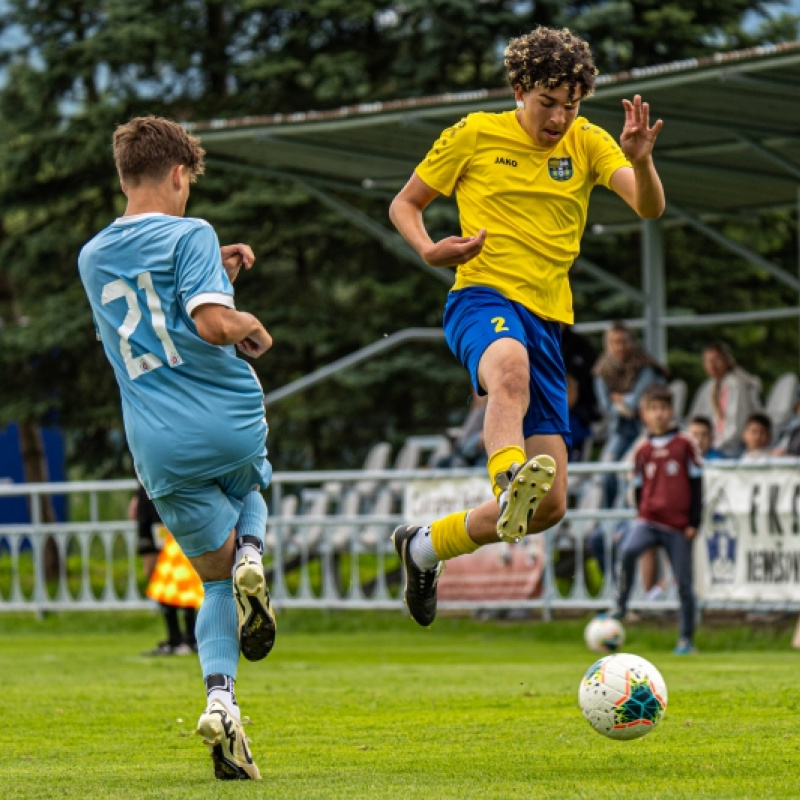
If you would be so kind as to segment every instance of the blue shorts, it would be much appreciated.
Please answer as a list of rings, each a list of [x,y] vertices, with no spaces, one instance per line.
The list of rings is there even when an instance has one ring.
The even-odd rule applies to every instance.
[[[244,498],[250,491],[266,489],[270,481],[272,470],[268,460],[262,456],[250,463],[218,476],[198,480],[183,486],[169,494],[152,499],[164,524],[177,541],[187,558],[218,550],[225,542],[238,521]]]
[[[543,320],[520,304],[509,300],[496,290],[485,287],[469,287],[449,292],[445,308],[443,322],[446,339],[450,349],[470,374],[473,385],[480,395],[487,394],[479,382],[478,371],[480,360],[488,346],[501,338],[512,338],[522,343],[527,351],[530,368],[530,403],[523,421],[523,434],[525,438],[539,434],[558,434],[564,438],[568,451],[571,446],[565,368],[561,351],[561,330],[558,322]]]

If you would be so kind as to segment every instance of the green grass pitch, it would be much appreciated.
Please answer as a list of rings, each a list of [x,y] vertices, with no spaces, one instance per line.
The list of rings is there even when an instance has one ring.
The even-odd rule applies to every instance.
[[[673,657],[674,625],[629,628],[626,648],[654,662],[668,683],[669,703],[665,719],[649,736],[628,743],[601,738],[582,718],[577,705],[578,682],[595,657],[582,644],[583,619],[509,624],[443,617],[429,631],[418,628],[401,613],[285,612],[280,615],[277,648],[265,662],[242,663],[236,690],[263,779],[261,783],[215,782],[205,745],[191,732],[205,702],[196,657],[144,658],[139,653],[153,646],[162,633],[162,621],[154,614],[72,614],[35,619],[31,616],[0,616],[0,665],[3,730],[0,769],[2,796],[12,798],[153,798],[199,800],[210,798],[463,800],[490,798],[781,798],[800,797],[800,733],[798,729],[800,653],[790,649],[788,630],[704,629],[698,641],[702,652],[692,657]]]

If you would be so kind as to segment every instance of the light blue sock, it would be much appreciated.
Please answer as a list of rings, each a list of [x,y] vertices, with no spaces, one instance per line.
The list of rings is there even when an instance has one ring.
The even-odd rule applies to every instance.
[[[237,615],[231,579],[203,582],[205,596],[197,616],[195,632],[198,645],[198,654],[204,679],[213,674],[228,675],[231,679],[236,679],[240,650]]]
[[[237,550],[236,557],[237,562],[241,554],[241,548],[237,545],[242,536],[250,536],[259,540],[263,554],[264,541],[268,512],[266,503],[260,491],[252,491],[245,496],[242,501],[243,504],[236,527]],[[257,554],[259,561],[261,554]]]

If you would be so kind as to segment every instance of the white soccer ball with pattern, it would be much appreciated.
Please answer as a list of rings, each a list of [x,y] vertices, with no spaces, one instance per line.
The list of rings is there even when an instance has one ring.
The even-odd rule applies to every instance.
[[[585,642],[588,648],[595,652],[609,653],[617,651],[625,642],[625,631],[623,625],[617,620],[612,617],[600,615],[594,618],[587,624],[584,633]]]
[[[627,740],[641,737],[652,731],[663,717],[667,706],[667,688],[663,678],[655,666],[640,656],[624,653],[605,656],[588,669],[581,682],[579,690],[579,703],[584,717],[597,732],[612,739]]]

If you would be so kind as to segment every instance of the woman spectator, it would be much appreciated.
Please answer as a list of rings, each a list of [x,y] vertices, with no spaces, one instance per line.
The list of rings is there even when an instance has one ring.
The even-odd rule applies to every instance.
[[[617,461],[625,454],[640,434],[641,426],[638,410],[641,396],[645,389],[652,384],[665,382],[668,370],[637,344],[631,331],[621,322],[616,322],[606,331],[604,352],[594,366],[595,392],[599,408],[608,420],[608,437],[600,459],[604,461]],[[617,491],[617,476],[608,472],[604,484],[604,507],[608,508],[613,506]]]
[[[726,458],[737,458],[743,450],[742,435],[748,419],[754,413],[762,410],[760,395],[761,381],[738,366],[728,347],[719,341],[708,345],[703,352],[703,366],[708,378],[699,388],[693,401],[689,418],[699,415],[711,418],[713,425],[713,447],[723,453]]]

